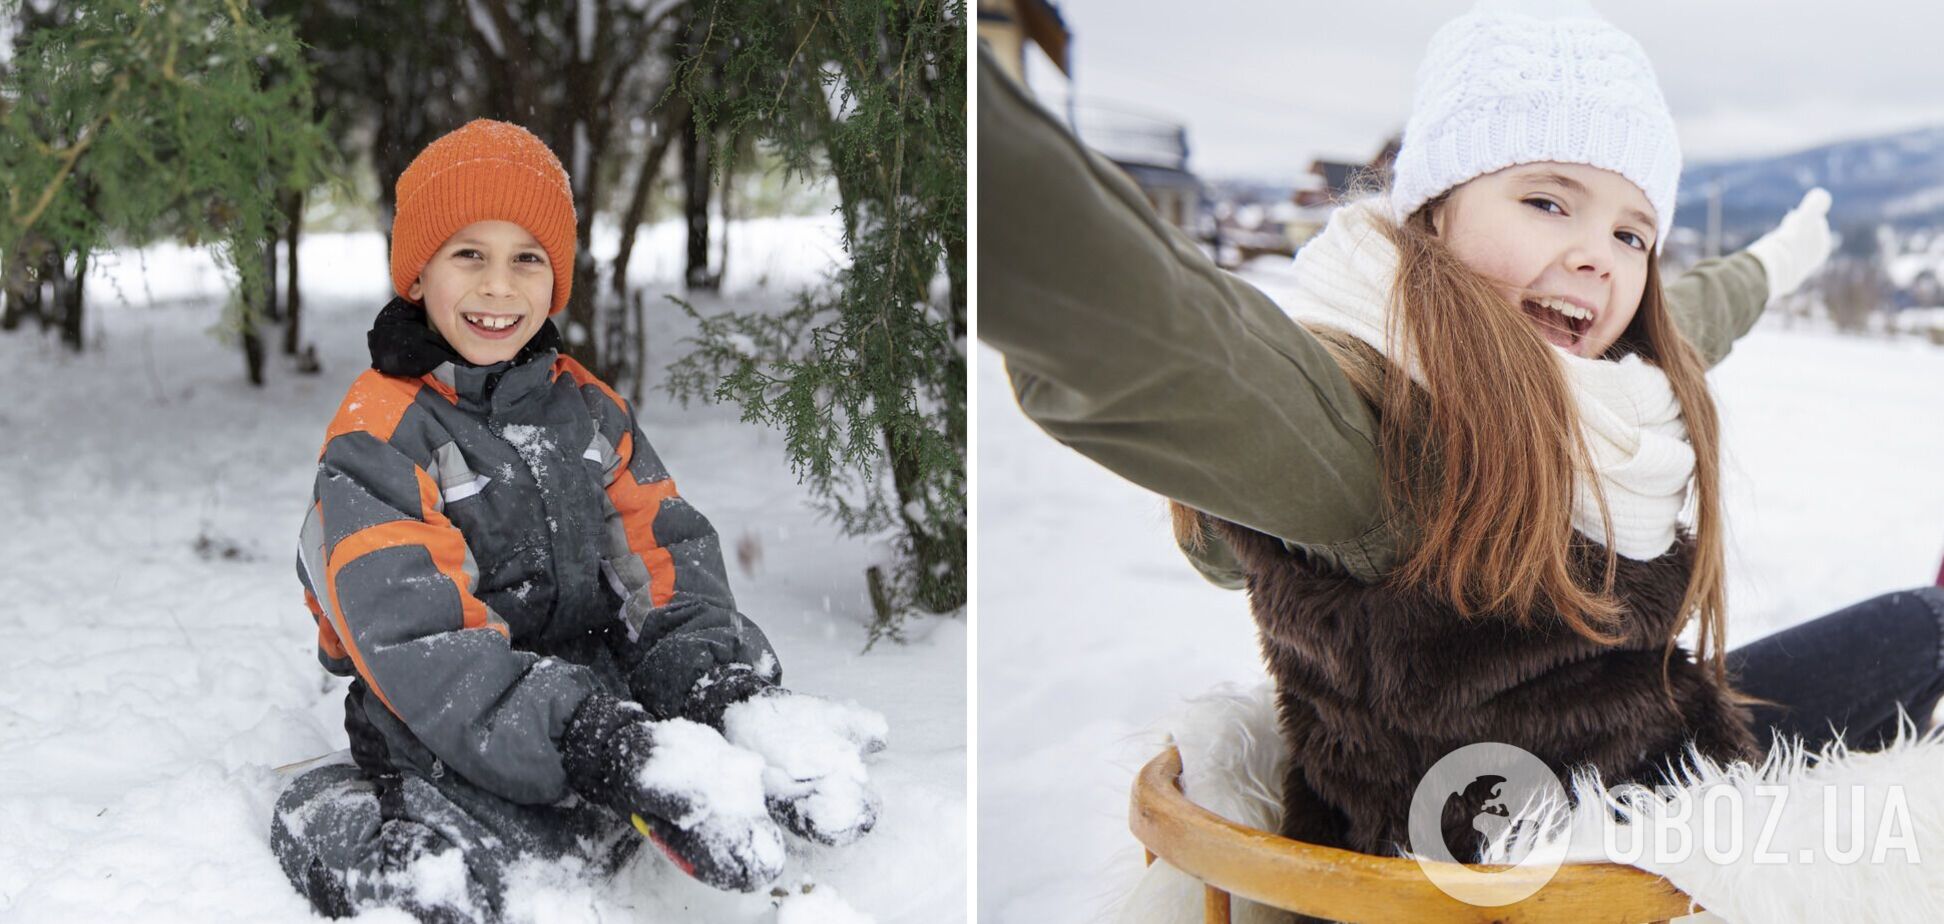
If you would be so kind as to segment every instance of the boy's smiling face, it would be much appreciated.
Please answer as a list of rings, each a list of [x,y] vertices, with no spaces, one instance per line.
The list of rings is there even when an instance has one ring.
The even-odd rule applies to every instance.
[[[429,322],[463,358],[477,365],[487,365],[513,358],[546,321],[552,303],[554,271],[547,254],[536,239],[520,225],[501,220],[485,220],[468,225],[449,237],[424,267],[406,295],[424,305]]]

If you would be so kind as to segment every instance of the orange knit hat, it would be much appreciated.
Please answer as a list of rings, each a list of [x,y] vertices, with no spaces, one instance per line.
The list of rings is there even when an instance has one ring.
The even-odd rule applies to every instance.
[[[576,243],[576,215],[570,181],[558,158],[538,138],[520,125],[478,118],[430,143],[396,181],[396,209],[391,246],[391,272],[396,294],[404,297],[427,263],[452,234],[476,221],[503,220],[518,224],[534,236],[546,252],[554,273],[550,314],[559,312],[567,303],[571,291]]]

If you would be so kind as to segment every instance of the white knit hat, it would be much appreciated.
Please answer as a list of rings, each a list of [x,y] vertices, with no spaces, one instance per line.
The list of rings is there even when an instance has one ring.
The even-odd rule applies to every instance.
[[[1471,179],[1519,164],[1538,162],[1579,163],[1615,172],[1641,189],[1658,216],[1658,240],[1664,240],[1672,222],[1682,161],[1674,124],[1644,49],[1631,37],[1588,10],[1561,18],[1546,18],[1482,6],[1444,25],[1434,34],[1418,72],[1414,103],[1394,167],[1391,200],[1394,220],[1401,222],[1432,198]]]

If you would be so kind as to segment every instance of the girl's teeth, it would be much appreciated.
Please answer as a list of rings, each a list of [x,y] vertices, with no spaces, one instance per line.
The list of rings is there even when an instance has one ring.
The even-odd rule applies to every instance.
[[[1537,303],[1568,317],[1583,320],[1591,318],[1590,312],[1570,302],[1558,299],[1539,299]]]

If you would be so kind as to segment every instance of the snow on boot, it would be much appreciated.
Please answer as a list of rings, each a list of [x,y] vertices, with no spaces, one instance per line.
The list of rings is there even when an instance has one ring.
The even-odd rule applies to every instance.
[[[383,898],[375,904],[365,904],[363,908],[396,906],[424,924],[472,924],[499,920],[476,881],[472,879],[461,851],[439,834],[421,822],[403,819],[383,821],[378,837],[375,876]]]

